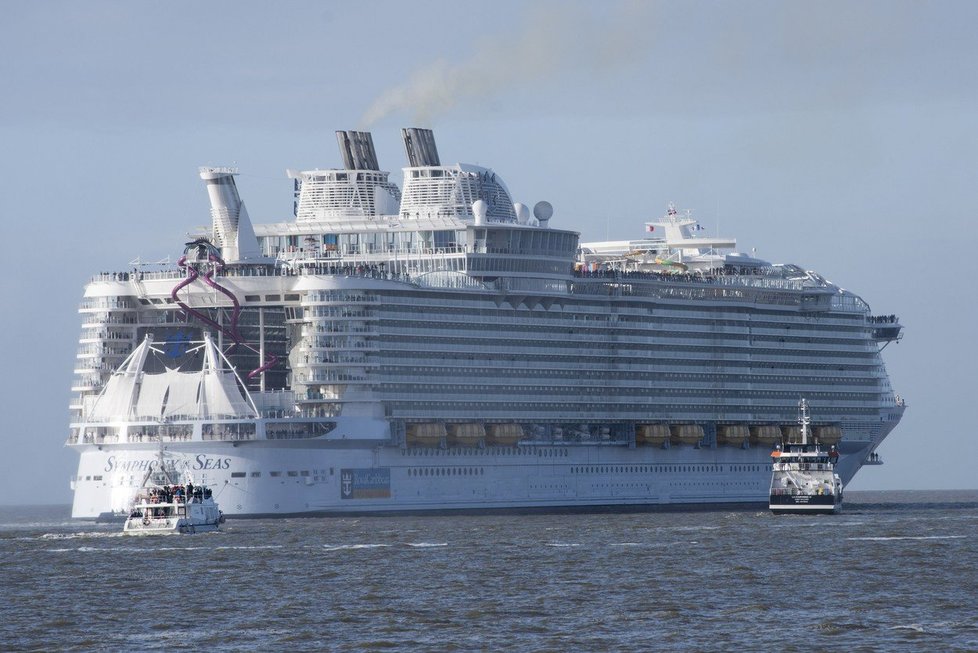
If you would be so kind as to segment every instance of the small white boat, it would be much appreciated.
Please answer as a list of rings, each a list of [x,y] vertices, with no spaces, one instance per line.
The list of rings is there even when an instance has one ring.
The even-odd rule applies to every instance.
[[[807,403],[803,398],[800,403],[800,443],[786,441],[772,452],[772,479],[770,491],[769,508],[774,514],[818,514],[837,513],[841,511],[843,499],[843,486],[840,476],[835,473],[835,464],[840,456],[834,445],[827,451],[823,451],[818,441],[810,438],[810,424]]]
[[[191,534],[218,530],[220,525],[225,518],[213,498],[210,488],[188,485],[165,485],[146,488],[136,497],[124,526],[124,533],[130,535],[147,535],[173,533]]]
[[[189,479],[184,483],[175,483],[167,469],[161,448],[158,465],[146,475],[142,488],[132,502],[123,530],[126,535],[149,535],[175,533],[186,534],[216,531],[224,521],[224,516],[217,504],[210,489],[201,485],[195,486]]]

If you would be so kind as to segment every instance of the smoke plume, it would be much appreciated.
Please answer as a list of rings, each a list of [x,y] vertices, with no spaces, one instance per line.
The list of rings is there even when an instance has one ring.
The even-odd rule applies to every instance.
[[[430,125],[432,120],[458,107],[493,99],[514,88],[535,85],[555,76],[570,74],[592,76],[636,64],[641,55],[649,51],[651,15],[649,4],[641,2],[584,4],[558,3],[546,5],[531,12],[521,29],[513,35],[499,35],[484,41],[470,57],[459,60],[438,60],[414,73],[406,83],[386,91],[374,101],[361,118],[359,128],[364,129],[392,114],[403,113],[410,115],[417,125]]]

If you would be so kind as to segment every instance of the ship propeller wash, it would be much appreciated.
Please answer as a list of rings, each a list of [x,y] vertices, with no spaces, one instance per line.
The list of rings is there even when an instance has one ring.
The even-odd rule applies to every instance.
[[[341,167],[288,172],[295,198],[289,219],[254,225],[238,191],[235,168],[201,167],[212,223],[179,240],[187,225],[174,224],[176,265],[131,263],[128,269],[96,275],[85,287],[67,444],[81,455],[72,483],[76,519],[127,514],[162,445],[174,470],[211,489],[228,516],[499,509],[614,508],[717,504],[763,504],[771,498],[772,446],[795,433],[796,399],[804,395],[813,407],[812,437],[839,453],[833,472],[846,484],[864,464],[879,464],[877,449],[906,408],[891,387],[880,352],[903,334],[896,316],[874,314],[865,300],[810,270],[741,253],[734,238],[708,235],[691,213],[670,205],[660,219],[634,218],[639,238],[582,244],[576,231],[561,229],[559,213],[549,201],[515,202],[501,176],[488,167],[444,161],[429,129],[402,130],[407,165],[399,185],[380,166],[369,132],[337,131]]]

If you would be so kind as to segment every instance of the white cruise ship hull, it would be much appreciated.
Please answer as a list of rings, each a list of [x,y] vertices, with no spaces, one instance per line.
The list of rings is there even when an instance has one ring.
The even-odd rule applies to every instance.
[[[167,453],[202,483],[210,486],[227,517],[487,510],[628,509],[667,507],[748,504],[762,507],[768,499],[771,468],[769,447],[650,445],[523,443],[512,446],[465,447],[399,447],[352,441],[323,440],[312,442],[207,442],[171,444]],[[83,449],[74,488],[73,518],[98,519],[125,511],[156,456],[155,444],[139,445],[107,445]],[[865,450],[843,454],[838,469],[854,473]]]

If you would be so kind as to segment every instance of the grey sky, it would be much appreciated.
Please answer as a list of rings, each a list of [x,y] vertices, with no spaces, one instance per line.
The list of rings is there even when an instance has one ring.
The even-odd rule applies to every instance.
[[[801,264],[862,295],[877,313],[898,313],[907,327],[906,340],[884,352],[893,385],[911,406],[881,450],[886,466],[862,470],[852,488],[975,488],[978,451],[969,404],[977,394],[973,246],[977,229],[978,116],[978,2],[814,2],[553,3],[416,1],[348,3],[169,2],[4,2],[0,30],[1,231],[9,250],[3,326],[8,348],[0,387],[9,407],[0,432],[0,502],[66,502],[77,455],[63,447],[79,321],[76,311],[83,284],[93,272],[125,269],[134,257],[159,258],[180,252],[188,228],[209,222],[206,194],[195,172],[199,164],[239,165],[239,188],[255,222],[281,220],[291,214],[291,185],[283,169],[338,166],[333,131],[371,124],[382,167],[396,172],[405,164],[397,128],[417,124],[434,127],[442,159],[492,165],[519,202],[549,201],[556,207],[552,224],[581,231],[585,240],[633,237],[672,201],[766,259]]]

